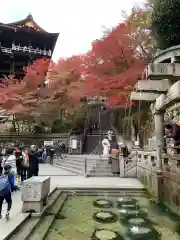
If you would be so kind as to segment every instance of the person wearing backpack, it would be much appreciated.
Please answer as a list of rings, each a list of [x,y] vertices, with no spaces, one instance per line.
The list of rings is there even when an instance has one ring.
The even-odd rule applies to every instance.
[[[7,211],[5,216],[7,220],[8,218],[9,220],[9,216],[12,205],[11,189],[13,184],[14,184],[13,175],[11,172],[11,166],[8,164],[4,166],[4,173],[1,177],[0,175],[0,220],[2,217],[2,209],[3,201],[6,200],[7,204]]]

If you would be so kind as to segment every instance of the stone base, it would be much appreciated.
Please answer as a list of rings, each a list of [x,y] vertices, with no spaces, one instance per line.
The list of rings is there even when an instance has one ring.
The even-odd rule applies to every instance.
[[[23,213],[30,212],[41,213],[43,210],[43,206],[47,205],[47,198],[43,201],[42,201],[34,202],[36,201],[26,202],[27,201],[23,202],[22,211]]]

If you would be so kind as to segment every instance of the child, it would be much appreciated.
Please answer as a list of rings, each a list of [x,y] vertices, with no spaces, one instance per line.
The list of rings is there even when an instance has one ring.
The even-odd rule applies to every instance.
[[[11,172],[11,166],[7,164],[7,165],[4,166],[4,176],[3,174],[0,178],[0,218],[2,218],[1,212],[2,214],[2,206],[4,199],[6,200],[7,204],[7,211],[5,217],[6,215],[6,219],[9,219],[9,213],[11,209],[12,205],[11,189],[14,183],[14,177],[12,173]]]

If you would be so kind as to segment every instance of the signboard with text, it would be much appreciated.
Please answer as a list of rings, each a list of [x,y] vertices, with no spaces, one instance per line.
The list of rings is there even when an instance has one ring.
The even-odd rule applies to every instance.
[[[53,146],[53,141],[44,141],[44,146]]]

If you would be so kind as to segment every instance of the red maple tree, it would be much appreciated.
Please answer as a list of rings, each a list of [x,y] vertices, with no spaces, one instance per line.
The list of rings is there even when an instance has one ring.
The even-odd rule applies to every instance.
[[[92,43],[92,50],[85,56],[83,66],[83,70],[82,74],[84,77],[84,93],[89,96],[91,95],[102,96],[106,96],[108,99],[108,105],[121,107],[125,106],[127,100],[127,96],[132,90],[134,85],[142,73],[146,63],[146,61],[137,54],[138,49],[133,48],[131,39],[128,34],[132,26],[126,22],[119,25],[110,32],[103,38]]]
[[[13,75],[6,77],[3,79],[1,79],[0,92],[0,104],[1,108],[6,109],[9,114],[20,113],[24,112],[25,114],[28,113],[32,106],[32,105],[37,103],[39,89],[41,84],[45,81],[45,77],[49,67],[50,61],[46,59],[38,59],[31,65],[26,68],[25,69],[25,77],[21,80],[16,79]]]
[[[0,87],[0,106],[12,113],[23,113],[29,115],[51,115],[56,109],[61,107],[70,111],[80,107],[80,99],[84,96],[105,96],[108,100],[108,106],[113,107],[126,107],[131,104],[128,97],[139,77],[142,73],[146,64],[146,60],[138,53],[138,49],[132,41],[132,36],[128,33],[132,33],[132,26],[130,22],[126,21],[110,31],[101,39],[93,42],[91,51],[84,55],[80,56],[76,56],[66,59],[60,59],[57,65],[48,60],[41,59],[37,60],[30,66],[25,69],[25,76],[23,80],[19,81],[12,76],[2,81]],[[47,77],[48,83],[43,89],[42,85]]]

